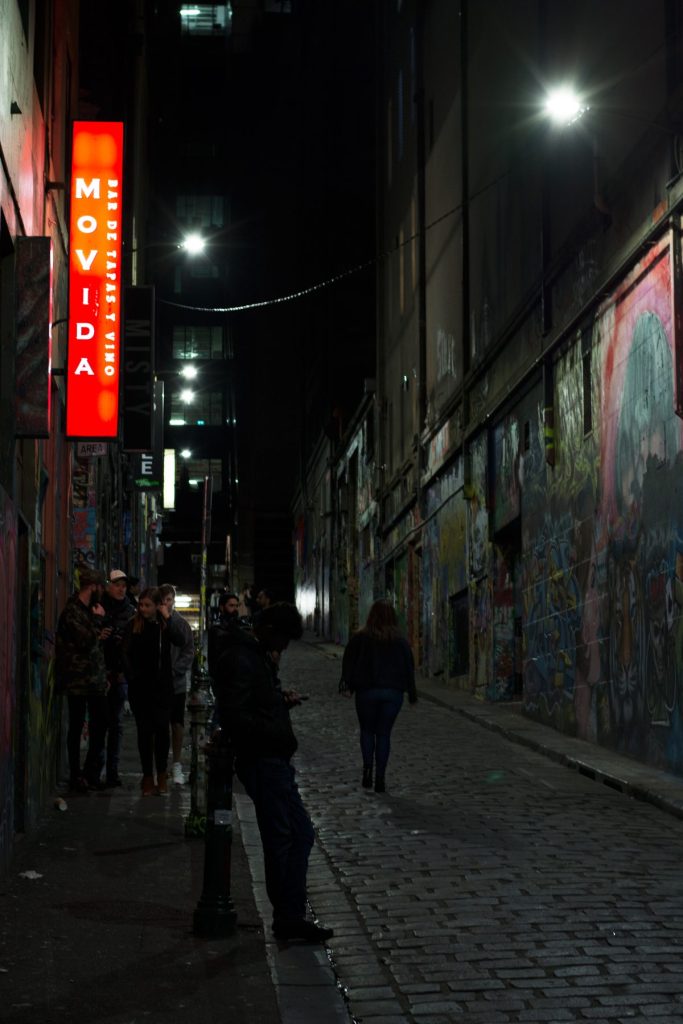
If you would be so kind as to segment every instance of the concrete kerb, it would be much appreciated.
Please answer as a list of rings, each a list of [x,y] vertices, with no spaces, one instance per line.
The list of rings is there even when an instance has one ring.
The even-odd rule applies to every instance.
[[[420,697],[459,714],[476,724],[502,735],[511,742],[524,746],[593,780],[614,789],[634,799],[649,803],[661,810],[683,820],[683,779],[577,738],[565,736],[550,727],[524,717],[521,703],[482,703],[468,693],[448,687],[425,677],[418,676],[417,687]],[[341,659],[344,650],[343,646],[320,641],[313,637],[304,636],[304,641],[317,649],[326,657]]]

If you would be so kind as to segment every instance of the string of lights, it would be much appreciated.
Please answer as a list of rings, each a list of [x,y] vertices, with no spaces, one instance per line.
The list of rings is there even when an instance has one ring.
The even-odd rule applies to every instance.
[[[190,311],[213,313],[235,313],[272,306],[296,300],[321,290],[379,263],[383,259],[415,241],[423,231],[418,231],[396,245],[361,263],[320,282],[286,295],[245,304],[222,307],[208,307],[182,304],[163,299],[157,300],[162,304]],[[426,225],[423,232],[428,231],[449,217],[463,209],[463,203],[459,203]],[[470,201],[499,182],[509,172],[505,172],[470,196]]]

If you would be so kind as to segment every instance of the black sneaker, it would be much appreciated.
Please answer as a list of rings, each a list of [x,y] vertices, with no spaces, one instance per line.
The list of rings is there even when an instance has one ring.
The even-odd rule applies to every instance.
[[[84,794],[89,792],[89,786],[87,780],[81,776],[69,779],[69,790],[74,793],[80,793]]]
[[[105,788],[111,788],[122,787],[123,785],[122,779],[118,776],[107,776],[105,786]]]
[[[276,939],[283,941],[296,940],[313,943],[324,942],[334,935],[333,929],[323,927],[306,920],[281,920],[273,923],[273,933]]]

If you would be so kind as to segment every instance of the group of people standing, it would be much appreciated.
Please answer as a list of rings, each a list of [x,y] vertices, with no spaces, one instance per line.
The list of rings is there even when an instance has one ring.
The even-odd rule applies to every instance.
[[[119,763],[125,711],[129,710],[135,717],[138,749],[142,768],[141,795],[168,794],[168,754],[173,743],[172,781],[177,784],[185,782],[181,762],[186,694],[194,653],[193,633],[188,623],[174,610],[175,590],[170,584],[143,590],[136,599],[127,592],[131,581],[123,571],[113,568],[106,583],[101,574],[85,566],[79,570],[78,590],[69,600],[59,618],[56,641],[55,672],[57,691],[67,696],[68,711],[67,751],[72,791],[120,787]],[[80,742],[86,715],[88,723],[88,751],[81,769]]]
[[[174,611],[175,589],[170,585],[142,590],[136,608],[126,600],[125,573],[111,571],[105,595],[101,576],[89,569],[81,569],[78,592],[69,600],[59,620],[56,660],[58,688],[67,695],[69,711],[68,750],[72,787],[98,788],[106,759],[106,785],[120,785],[118,770],[122,716],[128,701],[135,717],[142,772],[142,796],[168,793],[168,754],[173,737],[173,781],[182,781],[180,762],[187,675],[195,653],[190,626]],[[289,715],[308,698],[301,691],[281,688],[277,670],[284,650],[303,633],[301,615],[293,603],[273,602],[269,591],[259,591],[251,616],[244,615],[244,595],[220,594],[218,620],[209,630],[208,659],[217,709],[214,743],[229,742],[236,775],[254,804],[263,848],[267,892],[273,909],[273,934],[280,940],[326,941],[333,931],[307,918],[306,874],[315,832],[300,797],[291,760],[298,746]],[[355,697],[362,758],[361,786],[383,794],[392,730],[406,691],[411,705],[417,701],[412,652],[399,630],[395,609],[387,600],[374,602],[364,627],[352,637],[344,652],[340,693]],[[80,738],[87,711],[91,738],[83,771],[80,767]]]

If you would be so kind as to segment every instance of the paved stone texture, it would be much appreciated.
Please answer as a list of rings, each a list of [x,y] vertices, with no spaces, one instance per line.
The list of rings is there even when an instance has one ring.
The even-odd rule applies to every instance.
[[[336,694],[341,661],[320,648],[301,642],[289,648],[282,662],[282,680],[311,696],[293,715],[300,746],[296,760],[300,789],[317,830],[319,848],[311,865],[309,894],[314,913],[336,930],[329,948],[339,984],[346,993],[352,1017],[367,1024],[420,1024],[583,1021],[622,1022],[683,1021],[683,821],[601,784],[423,698],[413,709],[406,703],[395,726],[385,795],[363,791],[354,702]]]

